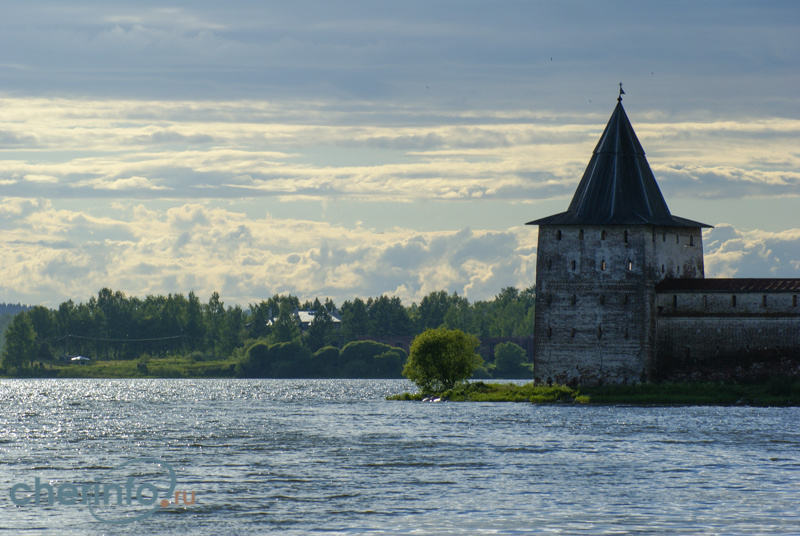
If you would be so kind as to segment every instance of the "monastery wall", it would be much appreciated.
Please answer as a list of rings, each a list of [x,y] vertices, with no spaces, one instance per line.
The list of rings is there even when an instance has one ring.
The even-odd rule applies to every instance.
[[[742,379],[754,365],[769,370],[780,360],[800,358],[800,307],[797,294],[788,292],[738,291],[734,292],[660,292],[657,296],[657,337],[656,341],[658,361],[657,376],[666,377],[702,371],[728,371]]]

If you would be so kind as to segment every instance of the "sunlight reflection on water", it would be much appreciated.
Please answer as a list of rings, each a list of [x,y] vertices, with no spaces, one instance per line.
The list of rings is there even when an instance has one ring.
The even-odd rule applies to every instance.
[[[16,534],[106,534],[109,527],[93,519],[82,505],[13,505],[8,497],[11,486],[40,478],[57,486],[65,482],[86,482],[134,457],[159,457],[175,468],[180,489],[197,491],[196,505],[164,509],[148,519],[113,528],[113,534],[261,534],[272,531],[288,534],[527,534],[531,533],[766,534],[800,533],[797,490],[800,483],[800,408],[701,407],[539,406],[524,404],[387,402],[384,396],[412,389],[401,380],[1,380],[0,385],[0,429],[2,526]]]

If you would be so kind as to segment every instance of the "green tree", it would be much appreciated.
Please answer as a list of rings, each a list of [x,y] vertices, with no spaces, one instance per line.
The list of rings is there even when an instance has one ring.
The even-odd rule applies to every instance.
[[[280,305],[280,309],[278,317],[274,321],[269,338],[270,342],[274,344],[292,342],[300,339],[301,333],[297,318],[295,314],[295,309],[290,301],[283,301]]]
[[[420,332],[429,329],[433,329],[441,327],[445,322],[445,317],[450,309],[457,306],[459,302],[459,298],[455,292],[449,296],[445,290],[431,292],[422,299],[416,311],[417,318],[416,319],[417,328]]]
[[[19,313],[14,317],[5,334],[5,343],[2,355],[2,361],[4,366],[7,370],[13,368],[19,373],[26,363],[31,363],[36,354],[36,335],[30,317],[25,313]]]
[[[529,376],[532,372],[523,365],[526,356],[525,350],[518,345],[512,342],[502,342],[495,347],[494,360],[495,377],[500,378],[513,378],[521,376]]]
[[[440,392],[453,388],[457,384],[471,377],[474,370],[482,364],[482,359],[474,352],[480,343],[476,336],[457,330],[450,330],[440,328],[427,330],[415,338],[408,358],[402,372],[403,376],[413,381],[424,394]]]
[[[346,301],[342,304],[341,313],[341,325],[342,337],[345,342],[355,341],[359,336],[367,335],[369,328],[369,318],[366,304],[361,298],[355,298],[352,302]]]
[[[334,346],[326,346],[316,351],[312,356],[311,369],[312,376],[326,378],[335,378],[339,377],[338,368],[340,354],[340,350]]]
[[[368,318],[369,316],[368,335],[379,336],[407,335],[413,333],[413,328],[412,323],[407,311],[398,297],[389,298],[388,296],[384,295],[376,299],[370,298],[367,302]]]
[[[212,355],[216,355],[216,351],[220,342],[220,336],[224,321],[225,313],[224,303],[220,300],[220,296],[218,292],[213,292],[211,297],[208,303],[205,307],[205,317],[207,329],[207,333],[210,339],[210,344]]]
[[[293,341],[277,344],[270,347],[270,358],[272,362],[272,372],[271,377],[278,378],[308,378],[310,374],[312,356],[310,351],[297,340]]]
[[[248,378],[263,378],[270,377],[271,373],[271,364],[269,361],[269,347],[266,343],[260,342],[250,346],[244,359],[237,364],[237,376]]]
[[[326,346],[332,346],[336,344],[338,338],[333,320],[329,312],[325,308],[321,306],[315,310],[314,318],[308,329],[307,336],[307,343],[311,351],[314,352]]]

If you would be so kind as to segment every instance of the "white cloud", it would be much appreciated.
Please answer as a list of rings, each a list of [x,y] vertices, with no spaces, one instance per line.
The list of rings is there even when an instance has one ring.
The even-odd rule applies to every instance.
[[[740,231],[727,224],[720,224],[704,234],[706,277],[779,278],[800,278],[800,229],[791,229],[780,232],[769,232],[758,230]]]
[[[536,231],[530,228],[495,231],[422,232],[409,229],[396,229],[382,233],[301,219],[247,218],[243,213],[188,203],[159,211],[140,206],[118,207],[118,217],[102,219],[80,211],[54,210],[48,204],[33,212],[9,211],[16,219],[14,229],[3,241],[0,268],[1,291],[10,300],[55,305],[66,299],[85,300],[105,285],[133,295],[194,291],[203,296],[219,290],[227,301],[244,304],[264,299],[276,293],[290,292],[305,298],[330,296],[338,301],[396,292],[405,302],[418,301],[432,290],[447,289],[476,300],[491,297],[502,287],[533,285],[533,250],[529,245]]]

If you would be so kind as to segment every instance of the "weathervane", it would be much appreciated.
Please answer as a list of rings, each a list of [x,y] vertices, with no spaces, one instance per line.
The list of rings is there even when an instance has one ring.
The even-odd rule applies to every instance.
[[[622,94],[623,96],[625,93],[622,87],[622,82],[620,82],[619,85],[619,91],[618,102],[621,102],[622,98]]]

